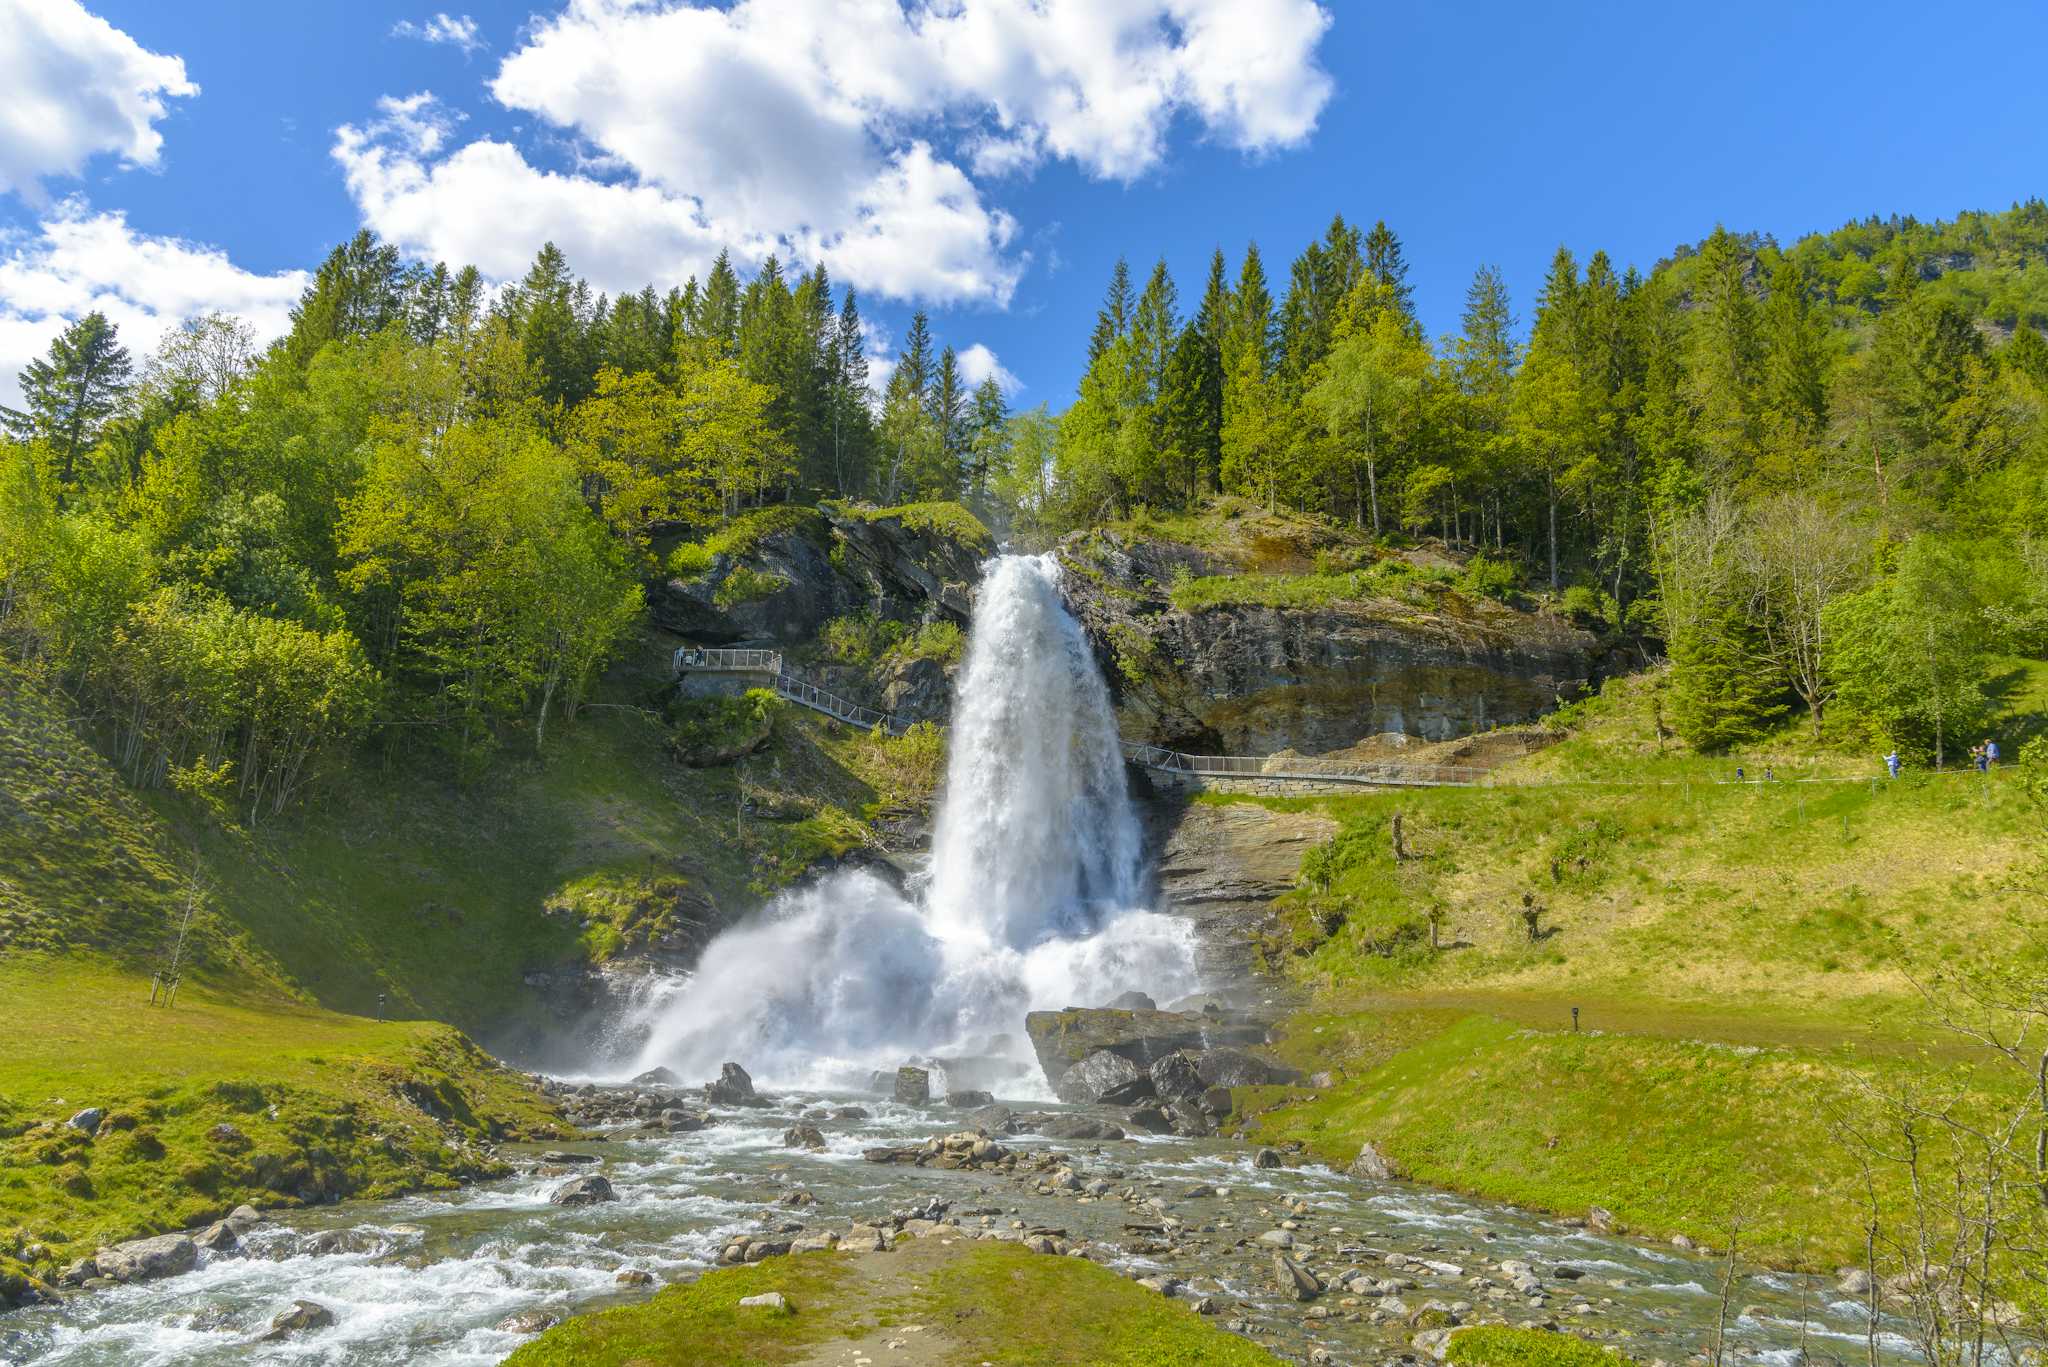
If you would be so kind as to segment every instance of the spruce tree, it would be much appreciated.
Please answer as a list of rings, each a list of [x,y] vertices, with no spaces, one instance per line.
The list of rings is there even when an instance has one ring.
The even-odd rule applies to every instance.
[[[7,427],[22,439],[42,439],[50,445],[59,463],[59,481],[66,486],[76,483],[78,457],[97,443],[102,429],[128,396],[133,368],[129,352],[118,343],[118,329],[98,310],[67,326],[52,343],[46,355],[26,363],[17,377],[23,397],[23,410],[0,409]]]
[[[1092,366],[1128,331],[1133,305],[1128,263],[1125,258],[1119,257],[1114,268],[1111,281],[1090,340],[1087,356],[1088,365]]]
[[[1412,287],[1407,283],[1408,269],[1398,236],[1392,232],[1384,220],[1379,220],[1365,236],[1363,246],[1364,267],[1380,285],[1393,306],[1409,318],[1413,318]]]

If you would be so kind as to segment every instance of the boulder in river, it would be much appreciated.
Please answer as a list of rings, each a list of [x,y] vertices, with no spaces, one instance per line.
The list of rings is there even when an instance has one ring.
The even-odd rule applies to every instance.
[[[336,1319],[330,1310],[314,1301],[295,1300],[290,1308],[273,1318],[269,1331],[264,1337],[264,1341],[281,1341],[295,1334],[333,1325]]]
[[[1014,1135],[1020,1131],[1014,1111],[1009,1107],[999,1104],[990,1104],[970,1112],[966,1119],[976,1127],[992,1135]]]
[[[1141,1074],[1137,1077],[1104,1091],[1097,1099],[1101,1104],[1125,1106],[1134,1105],[1155,1100],[1155,1094],[1149,1074]]]
[[[1253,1167],[1260,1169],[1276,1169],[1282,1166],[1281,1157],[1277,1151],[1271,1148],[1260,1148],[1255,1154],[1253,1160]]]
[[[1146,993],[1133,990],[1120,994],[1105,1004],[1106,1009],[1154,1011],[1158,1009],[1157,1002]]]
[[[193,1239],[180,1232],[131,1241],[98,1250],[94,1257],[98,1276],[117,1283],[152,1280],[189,1271],[196,1265],[198,1249]]]
[[[991,1105],[994,1101],[993,1095],[985,1090],[966,1089],[962,1090],[949,1090],[945,1101],[949,1107],[962,1108],[977,1108]]]
[[[664,1066],[658,1066],[639,1074],[631,1079],[629,1085],[636,1087],[658,1086],[673,1087],[681,1085],[681,1079],[671,1070]]]
[[[893,1099],[900,1104],[917,1105],[927,1104],[930,1099],[930,1077],[927,1070],[907,1065],[896,1070]]]
[[[1348,1176],[1373,1180],[1392,1180],[1401,1176],[1398,1167],[1375,1143],[1367,1140],[1348,1169]]]
[[[1046,1079],[1054,1084],[1075,1064],[1102,1049],[1125,1058],[1143,1068],[1158,1058],[1184,1048],[1201,1048],[1207,1043],[1206,1034],[1220,1027],[1217,1018],[1155,1011],[1070,1008],[1059,1011],[1032,1012],[1026,1016],[1026,1029]],[[1264,1029],[1258,1029],[1257,1037],[1263,1039]]]
[[[823,1135],[814,1124],[800,1123],[789,1128],[782,1136],[783,1147],[820,1151],[826,1149],[826,1142]]]
[[[1284,1293],[1292,1296],[1299,1301],[1309,1301],[1322,1293],[1325,1288],[1321,1280],[1298,1261],[1280,1252],[1274,1252],[1271,1263],[1274,1283]]]
[[[1172,1121],[1164,1109],[1156,1105],[1146,1105],[1134,1108],[1127,1113],[1127,1120],[1132,1128],[1155,1134],[1172,1133]]]
[[[1115,1124],[1095,1117],[1071,1114],[1059,1114],[1044,1118],[1036,1127],[1036,1132],[1048,1138],[1071,1141],[1084,1140],[1123,1140],[1126,1136],[1125,1131]]]
[[[558,1317],[543,1310],[527,1310],[514,1313],[499,1321],[495,1327],[501,1332],[523,1335],[538,1334],[558,1323]]]
[[[1124,1056],[1102,1049],[1094,1052],[1071,1066],[1055,1080],[1055,1093],[1061,1100],[1076,1104],[1086,1104],[1101,1100],[1109,1093],[1122,1092],[1146,1077],[1144,1070]]]
[[[706,1099],[713,1104],[732,1106],[749,1104],[757,1098],[750,1075],[736,1062],[726,1062],[722,1067],[720,1077],[717,1081],[705,1084]]]
[[[574,1178],[557,1188],[549,1197],[550,1203],[567,1207],[586,1206],[617,1200],[617,1196],[608,1180],[603,1176],[594,1174]]]

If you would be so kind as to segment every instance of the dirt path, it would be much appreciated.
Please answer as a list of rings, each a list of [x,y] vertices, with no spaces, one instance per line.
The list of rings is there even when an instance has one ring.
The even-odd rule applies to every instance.
[[[931,1236],[900,1241],[891,1252],[853,1255],[849,1258],[858,1280],[851,1285],[849,1300],[863,1307],[857,1336],[818,1346],[797,1362],[797,1367],[954,1367],[979,1363],[942,1324],[922,1322],[909,1309],[930,1273],[950,1258],[965,1241],[955,1237]],[[893,1321],[886,1325],[871,1323],[878,1314]],[[891,1311],[900,1308],[907,1312],[901,1317]]]

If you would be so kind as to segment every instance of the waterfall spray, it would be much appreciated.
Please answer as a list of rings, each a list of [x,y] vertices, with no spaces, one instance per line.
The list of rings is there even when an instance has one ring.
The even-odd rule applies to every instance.
[[[1049,556],[1004,556],[985,575],[958,684],[946,782],[936,819],[932,866],[922,901],[909,900],[871,872],[846,872],[782,897],[708,946],[689,985],[661,1001],[636,1069],[665,1064],[686,1077],[709,1076],[729,1057],[773,1082],[847,1085],[919,1053],[987,1050],[991,1037],[1014,1035],[1029,1009],[1100,1003],[1130,987],[1170,996],[1196,987],[1192,938],[1185,922],[1146,907],[1139,830],[1128,798],[1110,698],[1082,633],[1060,598],[1058,564]]]

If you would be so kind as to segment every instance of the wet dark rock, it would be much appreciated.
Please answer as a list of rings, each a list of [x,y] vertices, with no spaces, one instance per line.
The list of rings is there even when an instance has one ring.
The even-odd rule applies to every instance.
[[[572,1179],[555,1190],[549,1197],[550,1203],[568,1207],[592,1205],[616,1200],[617,1196],[608,1180],[604,1176],[594,1174]]]
[[[1289,1084],[1300,1081],[1303,1075],[1297,1070],[1276,1063],[1239,1049],[1216,1048],[1203,1051],[1193,1056],[1193,1062],[1202,1081],[1207,1087],[1230,1087]]]
[[[1054,1092],[1061,1100],[1076,1104],[1085,1104],[1104,1099],[1107,1093],[1124,1089],[1146,1077],[1144,1070],[1125,1056],[1103,1049],[1094,1052],[1071,1066],[1054,1081]]]
[[[1013,1135],[1019,1132],[1016,1113],[1010,1108],[999,1103],[981,1107],[969,1113],[965,1120],[991,1135]]]
[[[699,1131],[705,1127],[709,1118],[703,1113],[674,1108],[661,1111],[656,1121],[664,1131],[671,1133],[682,1133]]]
[[[1141,1074],[1126,1082],[1105,1090],[1097,1099],[1101,1104],[1123,1106],[1134,1105],[1152,1100],[1156,1097],[1149,1075]]]
[[[1276,1169],[1282,1166],[1281,1156],[1277,1151],[1271,1148],[1260,1148],[1255,1154],[1253,1160],[1253,1167],[1261,1169]]]
[[[575,1165],[596,1163],[601,1160],[595,1155],[563,1151],[543,1151],[538,1156],[540,1161],[549,1164],[566,1164]]]
[[[326,1256],[374,1252],[380,1245],[379,1237],[366,1231],[347,1229],[334,1229],[312,1233],[301,1238],[297,1247],[301,1253],[310,1256]]]
[[[1206,1085],[1194,1062],[1186,1053],[1176,1052],[1165,1056],[1153,1062],[1149,1070],[1149,1078],[1155,1093],[1162,1101],[1172,1102],[1189,1100],[1200,1097]]]
[[[1071,1141],[1106,1140],[1123,1140],[1126,1136],[1125,1131],[1113,1123],[1092,1116],[1064,1114],[1047,1117],[1036,1126],[1036,1132],[1048,1138]]]
[[[893,1097],[898,1104],[919,1105],[927,1104],[930,1099],[930,1076],[926,1069],[909,1066],[905,1066],[898,1069],[895,1075]]]
[[[538,1334],[558,1323],[558,1317],[542,1310],[526,1310],[509,1315],[497,1323],[495,1327],[500,1332],[524,1335]]]
[[[615,1284],[629,1286],[641,1286],[652,1285],[656,1278],[650,1273],[641,1269],[627,1268],[618,1272],[614,1279]]]
[[[799,1148],[814,1151],[823,1151],[826,1147],[826,1142],[822,1133],[814,1124],[800,1123],[787,1129],[782,1136],[782,1146],[789,1148]]]
[[[722,1066],[720,1077],[717,1081],[705,1084],[705,1094],[708,1101],[716,1105],[736,1106],[749,1104],[757,1099],[752,1079],[738,1063],[727,1062]]]
[[[1163,1108],[1155,1105],[1136,1107],[1127,1113],[1127,1120],[1132,1128],[1155,1134],[1171,1133],[1173,1128],[1172,1121]]]
[[[1031,1012],[1026,1019],[1026,1030],[1046,1079],[1056,1084],[1072,1066],[1102,1050],[1136,1063],[1141,1071],[1157,1059],[1178,1050],[1205,1046],[1207,1033],[1217,1028],[1215,1018],[1155,1011],[1071,1008],[1059,1011]],[[1256,1033],[1263,1039],[1263,1026]]]
[[[270,1330],[264,1337],[264,1341],[281,1341],[296,1334],[330,1326],[335,1323],[335,1317],[329,1309],[317,1303],[305,1300],[298,1300],[288,1309],[271,1320]]]
[[[1197,1138],[1212,1136],[1215,1132],[1215,1125],[1208,1115],[1197,1106],[1185,1100],[1171,1102],[1164,1110],[1171,1124],[1172,1132],[1179,1136]]]
[[[1122,993],[1105,1004],[1107,1009],[1120,1010],[1133,1010],[1154,1011],[1158,1009],[1156,1001],[1145,993],[1133,990]]]
[[[832,1118],[843,1121],[857,1121],[869,1118],[869,1111],[857,1106],[847,1106],[838,1108],[832,1112]]]
[[[949,1107],[962,1108],[977,1108],[992,1105],[995,1099],[988,1091],[968,1089],[949,1091],[946,1098],[946,1103]]]
[[[675,1087],[681,1086],[681,1078],[666,1066],[657,1066],[631,1078],[629,1085],[636,1087],[658,1086]]]

